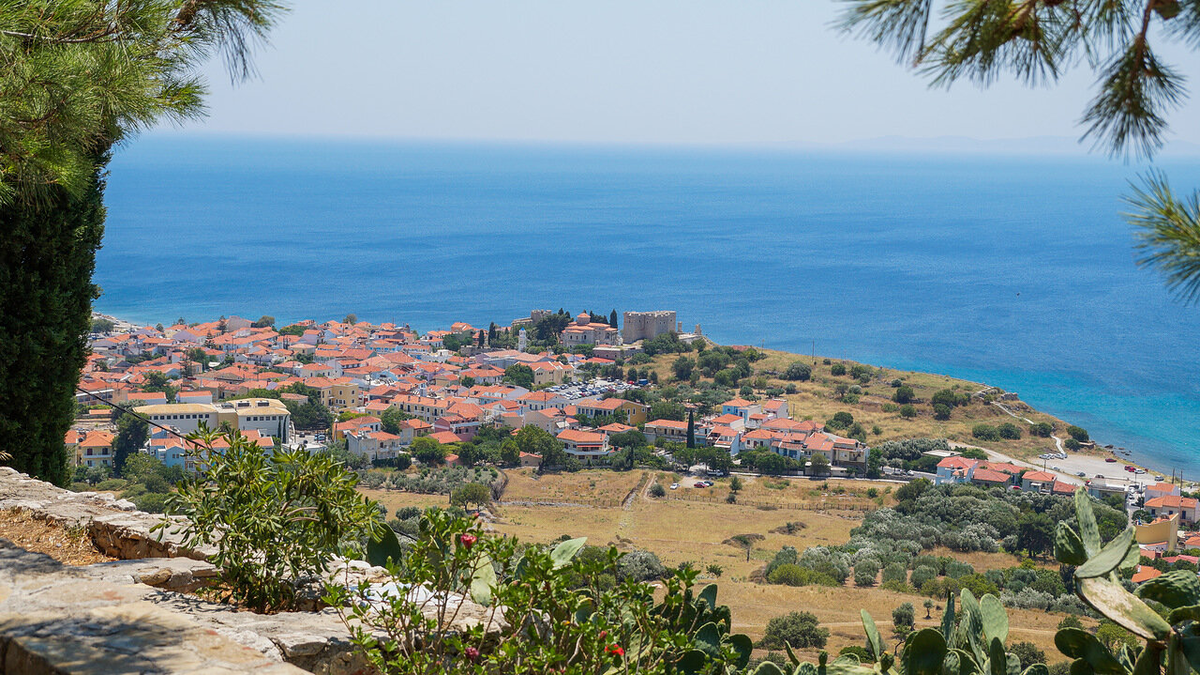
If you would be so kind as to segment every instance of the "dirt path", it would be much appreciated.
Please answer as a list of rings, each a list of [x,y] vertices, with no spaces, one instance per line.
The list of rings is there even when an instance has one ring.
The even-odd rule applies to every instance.
[[[1015,418],[1023,421],[1031,425],[1031,426],[1035,424],[1033,421],[1016,413],[998,401],[994,401],[992,404],[1007,414]],[[1065,452],[1063,444],[1064,439],[1058,436],[1051,435],[1055,442],[1056,446],[1058,452],[1063,453]]]

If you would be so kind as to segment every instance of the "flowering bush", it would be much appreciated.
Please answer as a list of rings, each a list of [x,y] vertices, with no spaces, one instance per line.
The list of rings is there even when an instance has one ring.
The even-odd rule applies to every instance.
[[[337,610],[359,649],[380,672],[390,674],[477,673],[603,673],[612,671],[656,673],[735,670],[745,668],[751,652],[751,641],[743,635],[729,635],[729,609],[715,605],[715,585],[693,594],[694,571],[676,571],[665,579],[663,599],[655,604],[653,586],[620,575],[620,554],[612,547],[602,555],[577,556],[585,540],[567,540],[552,547],[524,546],[511,538],[486,535],[475,521],[431,508],[422,516],[417,537],[389,567],[394,583],[386,593],[365,583],[354,588],[330,584],[325,600]],[[464,621],[466,597],[485,608],[483,616]]]

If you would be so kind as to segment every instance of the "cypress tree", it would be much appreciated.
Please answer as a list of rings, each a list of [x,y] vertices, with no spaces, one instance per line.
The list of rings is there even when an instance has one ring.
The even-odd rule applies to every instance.
[[[180,121],[200,115],[204,85],[196,70],[205,57],[222,52],[235,80],[251,73],[250,51],[285,9],[273,0],[174,0],[145,3],[63,2],[56,0],[25,0],[6,4],[0,14],[0,206],[0,428],[0,449],[12,454],[12,467],[61,486],[69,482],[68,459],[63,440],[75,414],[75,387],[86,359],[93,301],[100,292],[91,279],[104,228],[103,179],[113,143],[165,119]]]
[[[690,410],[689,411],[687,426],[686,447],[691,448],[695,448],[695,434],[694,411]]]
[[[610,314],[609,320],[608,324],[614,328],[618,328],[618,316],[616,311],[614,307]]]
[[[11,202],[0,207],[0,307],[0,429],[0,448],[12,454],[11,467],[61,486],[69,482],[68,454],[63,440],[75,416],[75,388],[87,356],[92,302],[100,293],[91,280],[102,235],[105,211],[102,202],[103,180],[100,168],[107,159],[107,153],[96,162],[88,189],[74,196],[65,189],[50,190],[45,200],[33,206]]]

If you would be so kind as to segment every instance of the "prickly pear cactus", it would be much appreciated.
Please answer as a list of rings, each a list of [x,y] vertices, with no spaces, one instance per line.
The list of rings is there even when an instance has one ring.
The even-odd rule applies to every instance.
[[[1005,645],[1009,627],[1007,615],[998,599],[989,594],[978,600],[967,589],[958,598],[962,610],[956,611],[955,596],[949,595],[940,629],[928,628],[909,634],[902,645],[890,648],[879,632],[869,612],[862,610],[861,615],[868,651],[875,660],[874,664],[862,664],[855,656],[846,655],[829,662],[823,652],[817,665],[801,663],[789,646],[787,652],[791,665],[790,670],[766,661],[755,670],[755,675],[1048,675],[1047,668],[1039,664],[1022,672],[1017,657],[1006,652]]]
[[[1168,675],[1185,675],[1200,668],[1200,581],[1194,573],[1178,571],[1167,573],[1144,583],[1133,594],[1124,588],[1118,572],[1136,567],[1140,553],[1132,525],[1106,545],[1101,541],[1090,499],[1081,487],[1074,496],[1079,531],[1060,521],[1055,536],[1055,554],[1060,563],[1077,566],[1074,576],[1077,595],[1099,613],[1141,638],[1146,644],[1140,649],[1122,648],[1115,654],[1089,633],[1076,629],[1062,629],[1056,635],[1055,644],[1062,653],[1074,659],[1070,671],[1072,675],[1160,675],[1165,667]],[[1164,607],[1170,612],[1166,621],[1148,602]]]

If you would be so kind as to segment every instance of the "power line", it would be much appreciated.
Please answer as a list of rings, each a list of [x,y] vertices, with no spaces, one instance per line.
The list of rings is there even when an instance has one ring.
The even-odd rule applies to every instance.
[[[75,389],[89,397],[108,405],[122,412],[133,416],[182,440],[197,446],[202,446],[202,444],[181,434],[175,429],[158,423],[142,415],[131,408],[124,407],[119,404],[104,400],[103,398],[75,384]]]

